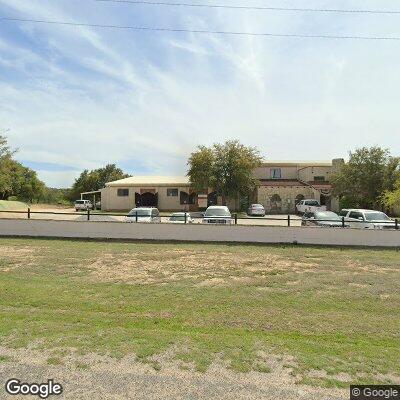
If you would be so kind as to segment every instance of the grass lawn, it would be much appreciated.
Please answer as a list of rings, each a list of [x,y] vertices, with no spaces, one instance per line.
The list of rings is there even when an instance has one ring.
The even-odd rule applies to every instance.
[[[24,202],[14,201],[0,200],[0,211],[7,211],[9,210],[14,211],[18,211],[27,210],[28,207],[27,204],[23,203]]]
[[[74,349],[119,357],[134,352],[142,362],[151,362],[151,356],[173,350],[172,356],[203,371],[217,358],[236,371],[270,371],[272,358],[282,360],[283,367],[291,368],[300,382],[316,385],[349,386],[344,382],[387,383],[397,382],[400,377],[400,252],[392,250],[342,249],[284,246],[272,246],[97,242],[15,239],[0,239],[0,345],[9,348],[33,346],[56,352],[50,363],[62,363],[63,355]]]

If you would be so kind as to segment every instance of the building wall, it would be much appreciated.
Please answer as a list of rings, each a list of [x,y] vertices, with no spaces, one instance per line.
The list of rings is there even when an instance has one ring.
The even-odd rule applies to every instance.
[[[101,190],[101,198],[102,210],[106,211],[115,210],[129,210],[135,207],[135,193],[142,193],[146,190],[158,192],[158,209],[166,211],[180,211],[185,207],[180,204],[180,192],[183,191],[189,194],[189,187],[179,187],[175,186],[165,187],[161,186],[145,187],[141,186],[119,187],[110,187],[110,186]],[[178,197],[167,196],[167,189],[178,189]],[[118,189],[129,189],[129,196],[122,197],[118,196]]]
[[[179,211],[183,210],[185,206],[180,204],[180,193],[181,191],[189,193],[189,187],[176,187],[172,186],[170,187],[161,187],[157,188],[158,196],[158,209],[166,211]],[[178,189],[178,196],[176,197],[167,196],[167,189]]]
[[[328,180],[329,182],[332,169],[332,167],[305,167],[307,168],[303,168],[298,171],[298,179],[302,181],[307,182],[314,181],[315,177],[318,177],[323,176],[327,182]]]
[[[254,173],[254,177],[258,179],[272,179],[271,170],[276,169],[281,169],[281,179],[297,179],[297,167],[295,166],[286,167],[274,166],[262,166],[260,167],[255,169]]]
[[[135,207],[135,192],[138,188],[126,187],[126,189],[129,189],[129,196],[125,197],[121,197],[117,195],[118,188],[125,189],[125,187],[107,187],[101,190],[101,206],[102,210],[106,211],[115,210],[129,210]]]
[[[314,192],[311,187],[300,185],[302,186],[286,186],[282,187],[264,186],[259,187],[257,191],[257,202],[263,205],[267,213],[295,213],[295,208],[296,198],[298,195],[302,195],[306,198],[311,199],[315,198],[319,200]],[[281,200],[281,204],[274,204],[272,200],[274,195],[278,195]]]

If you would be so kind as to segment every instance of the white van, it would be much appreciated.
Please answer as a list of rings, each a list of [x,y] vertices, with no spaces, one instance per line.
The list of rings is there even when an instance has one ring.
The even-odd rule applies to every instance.
[[[93,209],[93,205],[91,201],[89,200],[76,200],[74,206],[76,211],[80,211],[85,210],[85,211],[89,209]]]
[[[306,200],[302,200],[296,205],[296,209],[297,213],[302,215],[306,213],[306,212],[310,213],[314,213],[320,211],[327,211],[327,210],[326,206],[321,206],[321,205],[318,200],[312,199],[304,199]]]
[[[229,225],[234,224],[234,220],[227,206],[211,206],[209,207],[208,207],[204,215],[203,220],[203,224],[222,224]]]
[[[138,207],[140,208],[136,208],[132,209],[126,217],[126,222],[135,223],[135,222],[142,223],[160,223],[161,219],[159,211],[157,208],[143,207]]]

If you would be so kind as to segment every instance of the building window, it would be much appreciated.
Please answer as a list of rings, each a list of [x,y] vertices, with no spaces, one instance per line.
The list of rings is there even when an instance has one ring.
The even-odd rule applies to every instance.
[[[169,188],[168,190],[167,188],[167,196],[170,197],[178,197],[178,189],[173,188]]]
[[[314,181],[319,182],[325,182],[325,177],[323,176],[315,176],[314,179]]]
[[[120,197],[128,197],[129,195],[129,189],[118,189],[117,192],[117,196]]]
[[[270,170],[271,174],[271,179],[281,179],[282,177],[281,168],[275,168]]]

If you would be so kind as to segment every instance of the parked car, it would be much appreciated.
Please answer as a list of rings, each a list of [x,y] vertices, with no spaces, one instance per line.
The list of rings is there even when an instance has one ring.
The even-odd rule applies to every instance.
[[[204,215],[203,222],[205,224],[223,224],[227,225],[235,223],[234,222],[234,221],[228,208],[229,207],[223,206],[211,206],[209,207],[208,207]]]
[[[142,207],[144,208],[136,208],[132,209],[126,217],[126,222],[135,223],[135,222],[144,223],[160,223],[161,219],[159,211],[157,208],[146,208]]]
[[[259,216],[264,217],[266,213],[265,214],[265,209],[263,205],[259,204],[251,204],[248,209],[246,213],[250,216]]]
[[[344,217],[347,223],[349,223],[350,227],[357,229],[395,229],[395,222],[384,213],[379,211],[363,209],[343,209],[339,214]]]
[[[186,213],[186,222],[185,219],[185,212],[180,212],[176,213],[173,213],[169,219],[170,224],[171,223],[181,224],[188,223],[193,223],[194,221],[190,213]]]
[[[89,200],[76,200],[74,206],[76,211],[80,211],[85,210],[85,211],[89,209],[93,209],[93,205],[91,201]]]
[[[310,199],[304,199],[306,200],[301,200],[296,206],[296,210],[298,214],[303,214],[306,212],[314,212],[314,213],[318,211],[326,211],[326,206],[321,206],[321,205],[318,200]]]
[[[333,227],[343,227],[343,222],[341,218],[336,213],[328,211],[319,211],[315,212],[307,212],[303,214],[302,221],[302,226],[307,226],[328,227],[326,228]],[[348,228],[350,224],[345,223],[344,227]]]

